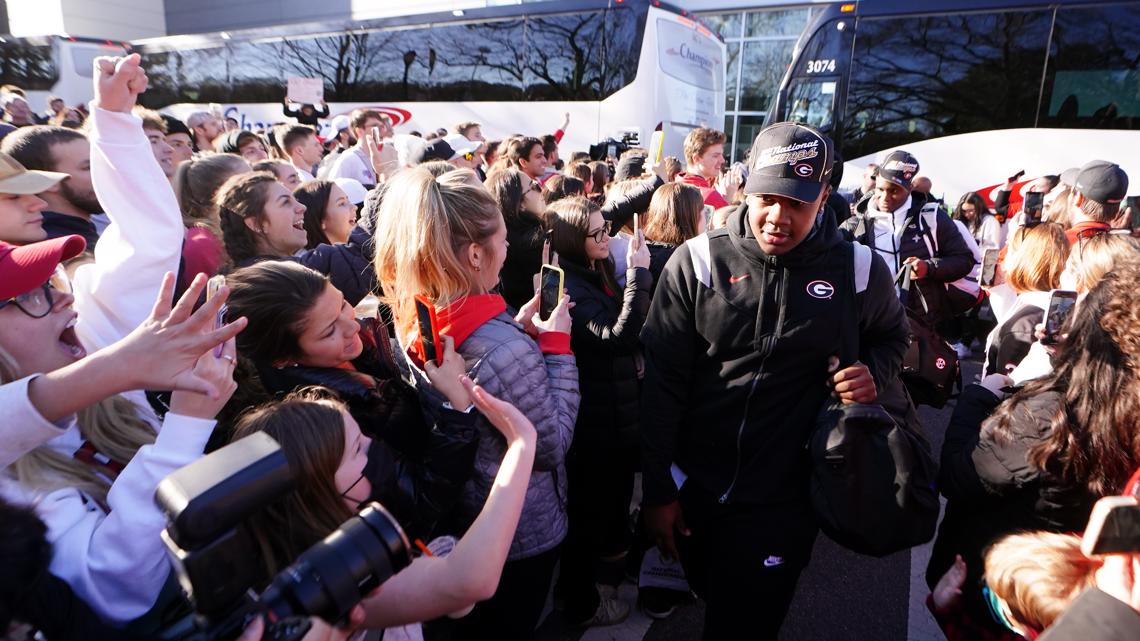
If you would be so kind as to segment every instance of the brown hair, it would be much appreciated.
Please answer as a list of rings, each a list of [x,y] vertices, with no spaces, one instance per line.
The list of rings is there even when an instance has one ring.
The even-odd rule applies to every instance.
[[[132,113],[137,116],[142,120],[142,128],[145,130],[152,130],[159,131],[166,135],[167,129],[166,123],[161,114],[157,111],[137,105],[132,109]]]
[[[256,162],[251,166],[251,170],[255,172],[270,172],[277,176],[278,180],[283,180],[280,171],[283,168],[292,168],[292,164],[285,160],[278,158],[270,158]]]
[[[1008,605],[1014,622],[1039,632],[1049,627],[1069,606],[1082,591],[1094,584],[1094,575],[1101,562],[1087,557],[1080,551],[1081,537],[1075,534],[1063,534],[1047,532],[1018,533],[1005,537],[990,547],[985,554],[985,581],[990,590]]]
[[[276,132],[276,140],[278,144],[287,156],[290,154],[291,150],[295,148],[310,136],[316,136],[317,133],[315,129],[307,125],[290,125],[282,128]]]
[[[327,180],[314,180],[303,183],[294,190],[293,195],[306,208],[304,216],[304,226],[307,236],[306,248],[312,248],[322,244],[333,244],[323,230],[322,225],[331,195],[331,190],[335,183]]]
[[[215,230],[218,226],[215,197],[224,183],[232,177],[249,171],[249,165],[242,157],[231,154],[213,154],[191,159],[180,163],[174,178],[174,188],[183,216],[183,222],[186,227],[205,226]]]
[[[231,442],[258,432],[266,433],[277,441],[285,455],[296,482],[294,491],[246,519],[246,525],[256,541],[269,577],[273,576],[293,562],[297,556],[335,530],[354,514],[335,487],[334,477],[344,454],[345,427],[344,414],[348,411],[329,389],[317,387],[306,387],[293,392],[281,400],[258,407],[241,417],[234,429]]]
[[[1060,224],[1066,230],[1072,227],[1072,212],[1069,206],[1069,196],[1072,190],[1067,186],[1063,186],[1056,196],[1045,209],[1042,218],[1045,221]]]
[[[505,156],[510,166],[516,168],[521,168],[519,164],[521,160],[528,160],[533,148],[536,146],[542,147],[542,141],[534,137],[522,137],[512,139],[506,149]]]
[[[724,144],[727,139],[725,133],[711,128],[703,127],[699,127],[689,132],[684,139],[683,148],[686,162],[691,162],[697,157],[703,154],[710,147],[719,144]]]
[[[1131,236],[1125,235],[1104,233],[1081,239],[1070,252],[1067,268],[1071,271],[1075,279],[1078,291],[1087,291],[1096,286],[1106,274],[1112,271],[1117,263],[1129,260],[1134,260],[1140,257],[1140,241]]]
[[[593,180],[593,171],[586,162],[572,162],[568,164],[564,171],[565,175],[575,177],[585,185]]]
[[[1007,442],[1014,438],[1012,424],[1022,402],[1043,393],[1052,392],[1060,395],[1061,400],[1049,419],[1049,429],[1044,441],[1029,451],[1028,460],[1032,466],[1071,486],[1083,488],[1096,497],[1119,493],[1129,476],[1140,464],[1140,396],[1120,390],[1134,390],[1140,383],[1140,289],[1134,285],[1140,281],[1140,261],[1128,260],[1119,263],[1083,300],[1074,313],[1070,330],[1054,358],[1054,369],[1051,374],[1028,383],[1001,405],[982,425],[982,433]]]
[[[600,207],[585,197],[573,196],[556,202],[550,205],[546,213],[546,224],[550,231],[551,250],[557,252],[561,260],[598,272],[611,295],[617,297],[619,293],[612,260],[591,260],[586,256],[585,246],[592,213],[600,211]]]
[[[265,221],[265,208],[268,202],[268,188],[277,181],[276,175],[268,172],[257,172],[232,176],[222,185],[214,199],[219,215],[223,241],[226,251],[235,264],[258,255],[256,234],[244,222],[246,218],[254,217],[259,224]]]
[[[1080,208],[1083,213],[1091,220],[1108,224],[1112,222],[1116,216],[1119,210],[1119,203],[1113,203],[1109,204],[1096,201],[1084,195]]]
[[[504,224],[499,205],[484,188],[472,186],[461,172],[450,172],[438,178],[417,167],[402,171],[387,183],[376,226],[387,232],[377,238],[375,253],[376,272],[388,303],[394,311],[398,336],[403,339],[412,334],[416,319],[413,300],[415,295],[422,294],[438,306],[443,306],[471,293],[475,278],[460,257],[471,243],[482,245]]]
[[[1059,224],[1043,223],[1030,228],[1023,228],[1018,246],[1008,253],[1005,262],[1006,280],[1017,293],[1032,291],[1047,291],[1057,288],[1070,251],[1070,244]]]
[[[525,192],[523,186],[530,184],[531,179],[516,168],[496,168],[489,173],[484,183],[484,187],[498,203],[506,223],[513,223],[521,217],[532,218],[531,214],[521,209]]]
[[[362,108],[353,110],[350,115],[350,127],[355,130],[358,130],[365,126],[366,122],[370,119],[377,119],[386,123],[390,123],[390,119],[385,115],[375,110]]]
[[[585,187],[583,182],[574,177],[559,174],[555,174],[547,178],[542,188],[543,197],[546,204],[550,204],[568,197],[575,196],[585,196]]]
[[[602,161],[595,161],[588,164],[593,173],[592,184],[594,189],[593,193],[605,193],[606,188],[609,184],[611,177],[611,173],[607,164]]]
[[[644,227],[645,237],[650,240],[677,246],[698,235],[703,214],[704,201],[698,188],[680,183],[670,183],[660,187],[654,192],[647,213],[648,220]]]
[[[265,261],[234,271],[226,277],[226,285],[231,289],[227,304],[229,318],[246,317],[252,330],[239,334],[236,345],[240,354],[258,363],[271,364],[295,359],[302,355],[297,338],[304,332],[306,316],[329,286],[329,278],[312,269],[291,261]]]
[[[78,140],[85,140],[87,136],[76,130],[62,127],[39,125],[18,128],[5,136],[0,144],[0,151],[9,155],[28,170],[56,171],[55,146]]]
[[[470,130],[477,127],[481,127],[480,123],[472,121],[458,123],[454,128],[455,133],[457,133],[466,137]]]

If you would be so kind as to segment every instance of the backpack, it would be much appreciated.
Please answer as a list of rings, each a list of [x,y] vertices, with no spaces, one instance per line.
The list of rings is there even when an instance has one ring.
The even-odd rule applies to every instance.
[[[831,398],[822,408],[808,446],[811,464],[810,500],[821,529],[836,542],[857,553],[879,557],[928,542],[934,536],[940,505],[936,488],[937,466],[928,443],[920,433],[917,415],[904,387],[897,379],[884,387],[877,404],[844,404]],[[853,321],[844,324],[842,364],[852,363],[858,353],[858,337],[851,327],[856,318],[855,297],[858,286],[853,282],[847,289],[847,317]],[[853,280],[859,281],[863,264],[869,269],[874,253],[865,246],[853,244],[855,272]],[[860,260],[861,251],[867,258]]]
[[[896,281],[900,286],[900,299],[907,313],[910,329],[910,344],[904,357],[901,377],[915,404],[941,408],[952,397],[955,385],[961,388],[961,371],[957,351],[945,340],[928,320],[929,312],[924,296],[918,287],[912,287],[911,271],[905,264],[896,275]],[[907,303],[911,294],[917,295],[926,314],[920,314],[911,309]]]
[[[952,315],[959,315],[978,305],[984,297],[979,282],[982,254],[976,240],[965,226],[958,221],[951,220],[956,230],[972,253],[974,260],[974,266],[968,275],[945,285],[947,304]],[[935,201],[922,206],[915,222],[931,257],[938,256],[939,247],[937,239],[939,204]],[[860,216],[859,224],[852,234],[859,242],[874,249],[874,240],[870,237],[871,229],[868,218],[865,213]]]

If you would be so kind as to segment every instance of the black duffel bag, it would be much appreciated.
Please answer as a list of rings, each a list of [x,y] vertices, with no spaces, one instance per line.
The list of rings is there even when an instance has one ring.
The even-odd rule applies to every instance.
[[[917,413],[900,379],[896,378],[881,389],[876,404],[844,404],[833,398],[823,405],[808,445],[811,463],[810,500],[821,529],[837,543],[855,552],[878,557],[928,542],[934,535],[940,507],[936,486],[937,466],[928,442],[921,435]],[[842,329],[841,366],[857,361],[858,348],[856,291],[853,278],[849,284],[846,320]]]
[[[926,405],[941,409],[953,395],[955,386],[960,386],[960,367],[958,354],[953,346],[948,343],[930,323],[927,317],[911,310],[907,303],[910,295],[916,295],[928,315],[929,309],[921,290],[912,283],[910,267],[904,265],[895,278],[901,289],[900,299],[907,312],[910,329],[910,345],[904,357],[901,377],[915,405]]]

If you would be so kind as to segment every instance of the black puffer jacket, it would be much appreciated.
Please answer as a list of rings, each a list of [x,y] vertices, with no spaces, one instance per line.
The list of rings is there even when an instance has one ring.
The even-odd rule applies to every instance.
[[[653,279],[647,268],[632,268],[627,271],[627,283],[620,300],[606,292],[600,274],[563,259],[566,291],[575,305],[571,312],[572,321],[571,344],[578,366],[581,401],[575,429],[574,447],[587,446],[635,450],[637,443],[640,386],[638,377],[639,335],[650,307],[650,287]]]
[[[378,290],[378,283],[372,263],[372,235],[360,226],[355,226],[350,234],[348,243],[331,245],[325,244],[306,250],[295,256],[257,256],[248,258],[238,262],[234,267],[241,268],[267,260],[287,260],[297,262],[328,276],[331,282],[344,296],[351,306],[355,306],[369,294]]]
[[[322,385],[337,392],[364,433],[373,438],[365,474],[373,485],[373,497],[389,509],[412,536],[431,537],[441,519],[452,511],[471,472],[477,444],[476,422],[479,414],[443,409],[436,410],[442,419],[432,426],[425,417],[430,416],[425,400],[401,377],[394,359],[403,357],[393,347],[383,324],[375,319],[361,320],[362,355],[352,362],[355,371],[337,368],[293,367],[278,369],[267,364],[258,364],[259,375],[266,390],[280,396],[307,385]]]
[[[1029,463],[1030,451],[1050,437],[1050,422],[1063,399],[1058,392],[1043,392],[1019,402],[1011,418],[1010,438],[994,435],[999,420],[991,415],[1000,403],[999,399],[980,385],[969,385],[964,389],[947,430],[941,456],[940,489],[949,501],[926,574],[931,587],[953,563],[955,554],[961,554],[968,567],[968,581],[978,581],[982,573],[982,554],[987,547],[1001,537],[1014,532],[1042,530],[1057,532],[1082,531],[1097,498],[1086,487],[1069,484]]]

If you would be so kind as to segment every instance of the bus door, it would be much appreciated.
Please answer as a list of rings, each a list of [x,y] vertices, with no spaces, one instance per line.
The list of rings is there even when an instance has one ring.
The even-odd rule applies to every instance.
[[[781,120],[801,122],[813,126],[833,139],[838,148],[842,134],[843,113],[855,26],[855,16],[848,15],[828,20],[830,13],[821,15],[822,24],[808,29],[798,46],[793,65],[788,71],[788,78],[778,95],[776,108],[770,111],[769,123]]]

